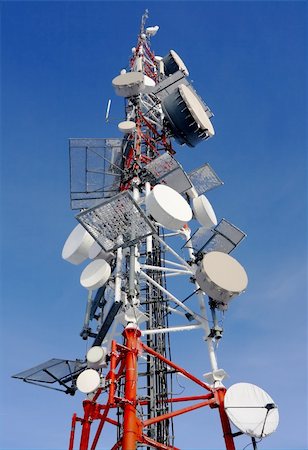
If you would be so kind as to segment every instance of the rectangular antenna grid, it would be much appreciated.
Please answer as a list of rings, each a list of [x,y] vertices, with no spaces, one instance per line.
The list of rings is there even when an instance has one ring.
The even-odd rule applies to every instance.
[[[12,378],[22,379],[27,382],[34,382],[52,384],[60,380],[60,381],[65,382],[70,381],[86,367],[86,363],[82,362],[78,360],[73,361],[69,360],[57,359],[54,358],[32,368],[12,376]]]
[[[103,198],[109,198],[119,192],[120,181],[121,177],[122,153],[122,139],[99,139],[85,138],[81,139],[69,139],[70,161],[70,187],[71,209],[86,209],[94,206],[101,202]]]
[[[190,189],[192,185],[189,178],[185,172],[180,164],[167,152],[151,161],[145,168],[155,179],[157,183],[165,184],[174,189],[178,192],[181,193],[185,192]]]
[[[206,192],[223,184],[223,181],[219,178],[211,167],[208,163],[207,163],[202,166],[194,170],[188,174],[189,178],[198,194],[200,195]]]
[[[196,254],[207,253],[214,251],[218,251],[223,252],[228,254],[232,252],[240,243],[246,236],[246,234],[225,219],[222,219],[214,229],[210,230],[206,228],[202,227],[197,230],[192,236],[189,242],[191,242],[193,249]]]
[[[104,202],[97,206],[82,212],[75,217],[93,237],[100,246],[106,251],[113,251],[119,247],[126,247],[133,244],[150,235],[155,233],[155,228],[138,205],[133,199],[129,192],[127,191],[116,195],[111,199]]]

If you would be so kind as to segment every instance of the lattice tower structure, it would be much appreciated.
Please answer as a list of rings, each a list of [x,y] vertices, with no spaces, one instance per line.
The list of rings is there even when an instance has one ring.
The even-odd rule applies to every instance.
[[[129,189],[140,181],[139,177],[142,172],[142,167],[164,152],[175,153],[167,132],[164,127],[161,108],[156,99],[149,94],[141,94],[133,98],[127,99],[125,107],[126,119],[136,123],[136,133],[126,136],[123,153],[123,166],[124,170],[121,182],[121,190]],[[172,370],[168,373],[166,365],[160,360],[147,355],[146,372],[142,372],[146,377],[147,407],[146,418],[150,419],[168,413],[171,406],[165,401],[170,395],[171,389],[167,387],[172,385]],[[168,314],[166,314],[168,300],[158,288],[151,284],[146,283],[140,294],[140,300],[144,305],[149,318],[147,325],[148,329],[168,327]],[[141,57],[143,73],[156,82],[160,79],[156,67],[155,56],[150,47],[149,39],[144,37],[141,29],[134,56],[130,61],[130,71],[136,71],[141,67],[139,59],[137,68],[136,59]],[[159,266],[164,265],[164,252],[160,243],[150,237],[150,245],[142,244],[141,256],[146,265]],[[173,442],[173,422],[172,418],[168,421],[164,421],[153,424],[149,430],[149,436],[162,444],[169,445]],[[166,358],[171,359],[170,338],[168,333],[147,335],[147,345]],[[147,274],[161,286],[166,287],[166,279],[162,272],[152,271],[148,269]]]

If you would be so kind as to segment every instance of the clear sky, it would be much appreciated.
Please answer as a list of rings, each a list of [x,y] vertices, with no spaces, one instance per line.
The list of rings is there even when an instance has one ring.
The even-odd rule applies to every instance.
[[[280,408],[280,425],[278,431],[260,444],[260,450],[307,450],[307,289],[306,280],[307,208],[306,185],[307,115],[307,3],[295,1],[272,2],[192,1],[173,2],[151,1],[103,2],[7,2],[2,2],[2,53],[1,238],[1,318],[2,322],[1,387],[1,449],[67,449],[71,416],[74,411],[81,413],[82,394],[73,397],[28,385],[9,377],[13,374],[54,357],[74,359],[84,357],[85,345],[80,336],[87,292],[78,284],[81,268],[70,265],[61,260],[62,245],[76,222],[69,205],[68,137],[118,137],[117,124],[123,117],[122,101],[113,94],[111,81],[127,63],[139,29],[140,18],[146,7],[150,11],[149,25],[160,25],[160,30],[151,43],[156,54],[164,55],[172,48],[180,54],[188,67],[195,87],[214,112],[215,137],[193,149],[177,148],[177,157],[188,170],[209,161],[226,185],[208,194],[219,219],[225,217],[245,231],[249,236],[233,255],[245,266],[249,276],[248,292],[233,302],[225,318],[225,332],[218,351],[219,364],[230,376],[225,385],[243,381],[259,385],[268,391]],[[221,449],[223,445],[217,413],[204,409],[176,420],[176,445],[183,449]],[[200,332],[173,336],[173,358],[199,377],[210,368]],[[111,124],[103,122],[108,98],[112,98]],[[250,442],[246,437],[236,440],[239,450]],[[99,448],[110,448],[112,440],[107,436]],[[187,385],[185,394],[192,392]]]

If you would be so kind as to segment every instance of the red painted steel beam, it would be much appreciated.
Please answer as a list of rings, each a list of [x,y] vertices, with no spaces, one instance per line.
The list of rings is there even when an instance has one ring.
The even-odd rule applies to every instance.
[[[145,435],[142,435],[142,443],[150,445],[150,446],[158,449],[169,450],[181,450],[176,447],[172,446],[172,447],[158,442],[152,439]]]
[[[139,437],[139,426],[136,413],[137,395],[137,390],[138,368],[137,363],[138,343],[141,333],[139,329],[126,327],[123,333],[125,340],[125,344],[128,349],[125,356],[126,367],[125,374],[125,386],[124,390],[125,394],[125,400],[123,408],[123,427],[122,446],[122,450],[135,450],[137,446],[137,442]]]
[[[218,406],[223,432],[226,448],[228,450],[236,450],[234,442],[231,428],[229,419],[225,411],[224,404],[224,399],[226,391],[226,389],[224,388],[220,388],[216,390],[216,395],[218,402]]]
[[[207,384],[203,382],[182,368],[153,350],[149,347],[142,343],[141,342],[142,347],[144,350],[146,352],[166,363],[169,366],[175,369],[197,384],[209,391],[212,392],[212,387]]]
[[[69,450],[73,450],[74,442],[75,432],[75,428],[76,426],[77,416],[75,412],[72,418],[72,422],[70,436],[69,446]]]
[[[216,399],[214,398],[209,400],[184,408],[168,413],[147,420],[143,422],[143,426],[146,427],[153,424],[179,415],[184,414],[202,407],[211,405],[216,403]]]

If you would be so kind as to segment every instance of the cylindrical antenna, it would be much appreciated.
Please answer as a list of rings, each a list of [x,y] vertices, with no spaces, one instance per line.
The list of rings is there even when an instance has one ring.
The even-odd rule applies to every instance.
[[[111,104],[111,99],[109,99],[107,105],[106,113],[105,118],[106,122],[110,121],[109,120],[109,116]]]

